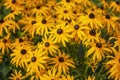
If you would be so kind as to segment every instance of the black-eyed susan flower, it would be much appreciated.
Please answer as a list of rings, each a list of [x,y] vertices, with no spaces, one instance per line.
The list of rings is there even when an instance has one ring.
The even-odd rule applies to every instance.
[[[5,20],[2,18],[0,18],[0,36],[4,35],[3,34],[3,30],[4,31],[8,34],[9,32],[8,27],[13,26],[11,24],[14,22],[11,20]]]
[[[86,35],[85,31],[90,29],[86,26],[80,24],[79,22],[72,20],[72,22],[70,26],[71,28],[72,26],[73,32],[72,30],[71,34],[73,37],[74,38],[76,39],[74,40],[79,40],[77,39],[83,40],[86,36]]]
[[[40,25],[38,27],[38,23],[37,25],[38,21],[35,17],[31,16],[29,17],[25,17],[21,20],[20,21],[21,24],[26,25],[23,27],[24,33],[26,32],[30,32],[28,33],[32,35],[33,38],[35,36],[33,35],[37,32],[36,31]]]
[[[119,74],[120,70],[120,48],[117,52],[115,49],[112,49],[114,53],[114,56],[109,56],[109,58],[111,58],[106,64],[106,68],[108,69],[109,77],[108,76],[109,80],[111,78],[115,80],[120,80],[120,72]]]
[[[66,47],[66,43],[64,42],[69,42],[71,40],[69,39],[73,37],[69,34],[72,32],[72,31],[71,27],[67,25],[65,24],[67,23],[61,22],[63,23],[57,24],[55,28],[51,30],[51,35],[50,35],[55,43],[62,43],[64,47],[65,45]]]
[[[59,19],[67,20],[66,19],[68,20],[73,19],[74,19],[74,16],[76,15],[74,15],[72,10],[74,9],[71,9],[59,6],[55,8],[56,12],[56,14],[57,14]]]
[[[41,16],[42,15],[46,16],[48,14],[48,10],[49,10],[46,6],[42,5],[36,5],[36,7],[32,9],[31,10],[32,15]]]
[[[95,77],[87,76],[89,77],[85,80],[95,80]]]
[[[8,10],[9,8],[13,10],[17,8],[21,8],[19,7],[24,4],[24,0],[5,0],[4,6],[5,5]]]
[[[21,71],[19,71],[15,70],[14,73],[11,73],[11,77],[8,78],[11,80],[23,80],[28,76],[23,75]]]
[[[40,4],[40,0],[25,0],[25,4],[27,5],[24,5],[28,8],[32,8],[39,4]]]
[[[75,5],[74,0],[62,0],[57,4],[64,6],[62,7],[69,8],[70,9],[75,7]]]
[[[6,37],[5,35],[4,37],[0,39],[0,49],[2,50],[2,54],[6,53],[4,52],[9,52],[9,49],[13,49],[11,47],[12,45],[11,44],[12,42],[10,38],[9,39],[10,35],[9,33]]]
[[[46,59],[47,61],[48,57],[44,51],[40,49],[35,49],[35,51],[33,51],[30,55],[28,59],[29,61],[29,63],[27,67],[27,72],[33,73],[38,72],[42,69],[45,69],[45,65],[43,65],[47,63]]]
[[[24,8],[17,8],[13,9],[6,15],[4,19],[6,19],[4,20],[10,19],[8,20],[13,19],[15,20],[15,16],[21,14],[23,9]]]
[[[47,71],[47,73],[43,75],[40,79],[41,80],[58,80],[61,74],[61,72],[58,72],[56,68],[54,68],[52,69]]]
[[[89,45],[89,43],[93,42],[93,43],[97,41],[99,41],[100,32],[97,31],[99,30],[88,28],[90,29],[85,31],[85,32],[87,36],[84,38],[83,39],[83,44],[87,45],[85,46]]]
[[[40,34],[43,35],[44,34],[45,35],[49,33],[49,30],[50,32],[53,27],[54,27],[53,20],[51,17],[47,16],[48,17],[42,17],[41,15],[40,19],[38,16],[37,20],[39,21],[37,24],[37,26],[39,26],[36,31],[36,34]]]
[[[113,11],[120,12],[120,2],[118,1],[111,1],[110,3],[110,7]]]
[[[83,0],[85,1],[81,0],[78,0],[80,1],[76,0],[76,2],[81,4],[83,7],[87,7],[92,6],[92,2],[89,0]]]
[[[69,67],[71,67],[75,68],[73,60],[71,59],[69,55],[61,52],[58,52],[58,55],[54,55],[56,56],[50,59],[50,63],[48,63],[53,65],[52,68],[57,68],[59,73],[60,71],[61,73],[61,71],[66,74],[69,70]]]
[[[43,39],[42,37],[42,40],[43,42],[39,44],[38,43],[38,48],[43,49],[45,52],[46,50],[46,53],[53,55],[55,53],[59,50],[59,46],[57,45],[56,44],[52,39],[52,37],[48,37],[45,35]]]
[[[90,27],[96,29],[98,29],[104,26],[102,25],[100,15],[98,15],[93,11],[88,11],[87,14],[84,14],[79,17],[79,21],[84,25],[86,25]]]
[[[62,77],[58,80],[74,80],[74,76],[68,75],[64,76],[63,74]]]
[[[103,24],[107,29],[108,32],[110,32],[116,29],[116,21],[119,19],[117,17],[109,14],[105,14],[107,15],[104,15],[102,19],[104,20],[102,22]]]
[[[17,68],[19,66],[24,68],[28,66],[27,61],[28,63],[28,57],[29,59],[31,52],[32,54],[32,50],[31,46],[27,45],[23,45],[25,46],[17,46],[12,50],[14,51],[10,54],[11,60],[11,62],[13,65],[14,63]]]
[[[112,50],[108,48],[108,45],[104,39],[102,39],[98,42],[91,43],[90,48],[87,52],[85,56],[87,57],[91,55],[92,55],[92,59],[94,60],[98,60],[98,61],[102,60],[103,57],[105,57],[105,53],[107,55],[112,52]]]

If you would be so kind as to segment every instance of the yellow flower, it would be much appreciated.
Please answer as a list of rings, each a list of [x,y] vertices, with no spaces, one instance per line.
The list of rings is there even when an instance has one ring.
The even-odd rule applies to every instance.
[[[60,71],[61,73],[61,71],[65,73],[65,75],[68,71],[70,66],[71,67],[75,68],[74,63],[72,59],[71,60],[69,55],[64,53],[58,52],[58,55],[54,55],[56,56],[52,58],[50,58],[50,60],[49,64],[53,65],[52,68],[57,68],[59,73]]]
[[[62,22],[64,23],[61,23],[57,24],[55,28],[51,30],[51,35],[50,35],[53,39],[55,43],[62,43],[64,47],[65,46],[66,46],[65,42],[69,42],[71,40],[69,39],[73,37],[69,34],[72,32],[72,28],[71,30],[70,26],[66,25],[66,23]]]
[[[88,7],[93,5],[91,1],[89,0],[77,0],[75,1],[79,3],[84,7]]]
[[[87,47],[91,42],[95,43],[93,42],[99,41],[100,32],[98,32],[98,30],[88,28],[90,29],[85,31],[85,32],[87,36],[83,39],[83,45],[84,43]]]
[[[39,4],[40,4],[40,0],[25,0],[25,4],[27,5],[24,5],[28,8],[32,8]],[[41,0],[41,1],[42,1],[43,0]]]
[[[74,0],[62,0],[57,4],[61,5],[66,8],[70,9],[75,7],[75,5]]]
[[[110,7],[113,11],[120,12],[120,2],[118,1],[111,1],[110,6]]]
[[[63,76],[58,80],[74,80],[74,76],[67,75],[65,76],[61,75]]]
[[[6,15],[4,19],[5,20],[6,20],[9,19],[7,20],[14,19],[15,21],[15,16],[21,14],[23,9],[21,8],[16,8],[14,9],[13,9],[9,12],[10,13]]]
[[[36,50],[32,52],[29,57],[29,63],[27,68],[27,72],[33,73],[38,72],[42,69],[46,69],[45,68],[44,64],[48,61],[45,60],[49,58],[48,57],[45,52],[40,49],[34,49]]]
[[[28,58],[30,57],[30,53],[32,53],[32,51],[30,50],[32,50],[30,45],[25,45],[23,46],[17,46],[13,49],[13,53],[10,54],[10,55],[12,59],[11,58],[11,63],[16,65],[17,68],[19,66],[24,68],[27,67]]]
[[[88,27],[80,24],[79,22],[72,20],[72,24],[71,22],[72,25],[69,26],[72,27],[73,31],[72,30],[71,35],[74,36],[72,37],[76,39],[80,38],[78,39],[83,40],[86,36],[86,35],[85,31],[89,29]]]
[[[115,80],[120,80],[120,72],[119,74],[120,70],[120,49],[117,51],[114,49],[113,48],[114,56],[109,56],[109,58],[111,58],[106,64],[106,68],[108,69],[109,77],[107,78],[111,78]]]
[[[42,43],[38,44],[38,48],[43,49],[45,51],[47,52],[45,53],[48,53],[52,55],[53,55],[59,50],[59,46],[55,44],[57,43],[53,42],[52,37],[49,37],[47,38],[46,34],[44,38],[42,38]]]
[[[42,5],[36,5],[36,7],[32,9],[31,10],[32,15],[39,16],[44,16],[42,15],[46,16],[48,14],[48,10],[49,10],[46,6]]]
[[[20,8],[21,5],[24,4],[24,0],[5,0],[4,6],[5,5],[7,9],[10,8],[13,10],[19,8]]]
[[[48,70],[48,72],[41,77],[40,80],[58,80],[59,76],[60,78],[61,72],[57,72],[57,69],[53,68],[54,69]]]
[[[9,27],[13,26],[11,24],[15,23],[11,20],[5,20],[1,18],[0,19],[0,36],[4,35],[3,34],[3,31],[5,31],[8,35],[9,31],[8,27]]]
[[[84,25],[88,26],[93,29],[99,29],[104,26],[102,25],[100,15],[102,14],[98,15],[93,11],[89,11],[89,12],[86,13],[88,14],[83,14],[79,17],[79,21]]]
[[[2,50],[2,54],[4,54],[6,50],[6,52],[9,52],[9,49],[13,49],[11,47],[12,45],[11,44],[12,42],[10,38],[9,40],[10,34],[8,34],[8,35],[3,37],[3,38],[0,39],[0,49]]]
[[[15,73],[11,73],[11,77],[8,78],[11,80],[23,80],[28,76],[26,75],[23,76],[20,70],[19,73],[16,69],[14,72]]]
[[[35,34],[38,27],[39,27],[37,23],[39,22],[35,17],[31,16],[27,17],[22,18],[22,20],[20,20],[20,23],[26,25],[23,27],[24,33],[28,31],[29,33],[30,35],[31,33],[32,37],[34,37],[34,33]]]
[[[53,20],[52,18],[48,16],[46,17],[39,17],[38,15],[37,20],[40,21],[36,24],[39,26],[36,31],[36,34],[40,34],[43,35],[44,34],[45,35],[49,33],[49,30],[50,32],[53,27],[54,27]]]
[[[113,15],[105,14],[107,15],[104,15],[102,19],[103,20],[103,24],[106,28],[107,26],[107,31],[110,32],[116,29],[116,20],[117,20],[119,19],[115,16],[111,16]]]
[[[85,80],[95,80],[95,77],[92,77],[88,76],[88,79]]]
[[[59,19],[67,20],[65,19],[69,20],[74,19],[75,15],[73,13],[73,9],[65,8],[66,7],[57,6],[59,7],[55,7],[56,12],[55,12],[58,16]]]
[[[109,49],[108,45],[104,39],[101,39],[99,42],[94,42],[94,43],[91,43],[90,48],[87,52],[85,56],[88,57],[88,56],[92,55],[92,58],[93,60],[98,60],[98,61],[101,61],[103,57],[105,57],[105,53],[107,55],[112,52],[111,49]],[[93,54],[93,55],[92,54]]]

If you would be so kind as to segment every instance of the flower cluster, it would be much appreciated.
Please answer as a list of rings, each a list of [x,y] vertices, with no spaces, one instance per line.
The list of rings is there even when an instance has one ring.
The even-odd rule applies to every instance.
[[[120,22],[120,1],[118,0],[78,0],[21,0],[2,0],[0,3],[0,79],[21,80],[98,80],[102,80],[111,79],[120,80]]]

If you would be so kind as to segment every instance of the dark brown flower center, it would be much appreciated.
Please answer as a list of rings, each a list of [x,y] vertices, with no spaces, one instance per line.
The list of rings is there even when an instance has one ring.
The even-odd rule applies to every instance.
[[[110,15],[106,15],[105,17],[106,19],[110,19]]]
[[[57,33],[59,34],[62,34],[63,32],[63,30],[61,29],[57,29]]]
[[[92,18],[96,18],[95,17],[94,13],[90,13],[89,16],[89,18],[94,19]]]
[[[5,39],[3,39],[3,43],[7,43],[7,40]]]
[[[102,43],[98,42],[97,44],[96,42],[96,47],[101,48],[102,47]]]
[[[43,19],[42,22],[44,24],[48,23],[47,22],[46,19]]]
[[[59,59],[59,62],[64,62],[64,58],[63,57],[59,57],[58,61]]]
[[[79,25],[75,25],[74,28],[74,29],[78,30],[79,29]]]
[[[14,11],[15,10],[11,10],[10,13],[13,13]]]
[[[12,3],[15,4],[16,2],[16,0],[12,0]]]
[[[3,23],[5,21],[2,19],[0,19],[0,23]]]
[[[42,7],[39,5],[35,8],[40,9]]]
[[[45,45],[47,47],[51,46],[50,45],[49,42],[46,42]]]
[[[21,37],[19,40],[20,43],[24,41]]]
[[[70,2],[70,0],[66,0],[66,2]]]
[[[96,31],[94,30],[90,30],[89,34],[93,36],[97,35],[96,34]]]
[[[32,57],[31,60],[33,62],[34,62],[38,59],[36,57]]]
[[[68,11],[66,10],[64,10],[64,13],[68,13]]]
[[[16,80],[21,80],[18,78],[16,78]]]
[[[21,52],[22,55],[26,54],[28,52],[24,49],[22,49]]]
[[[37,22],[33,20],[31,23],[33,25]]]
[[[119,62],[120,64],[120,60],[119,58]]]
[[[116,4],[119,5],[120,3],[120,2],[117,1]]]

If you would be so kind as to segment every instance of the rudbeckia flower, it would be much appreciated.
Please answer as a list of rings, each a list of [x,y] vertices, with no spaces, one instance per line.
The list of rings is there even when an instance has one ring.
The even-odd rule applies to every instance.
[[[11,20],[5,20],[1,18],[0,19],[0,36],[4,35],[3,34],[3,29],[8,35],[9,32],[8,27],[9,27],[13,26],[11,24],[15,23]]]
[[[8,35],[3,37],[3,38],[0,39],[0,49],[2,50],[2,54],[4,54],[6,50],[6,52],[9,52],[9,49],[13,49],[11,47],[12,45],[11,44],[12,42],[10,38],[9,39],[10,35],[9,33]]]
[[[88,76],[88,79],[85,80],[95,80],[95,77]]]
[[[98,42],[91,43],[90,48],[85,55],[86,57],[90,57],[88,56],[92,55],[92,59],[95,60],[101,61],[104,56],[105,58],[105,53],[107,55],[112,52],[112,50],[108,48],[108,45],[104,39],[102,39]]]
[[[113,48],[114,56],[109,56],[107,57],[111,58],[106,64],[106,68],[108,69],[109,77],[107,78],[111,79],[109,78],[116,80],[120,80],[120,72],[119,74],[120,70],[120,49],[117,51],[114,49]]]
[[[32,51],[31,46],[25,45],[23,46],[18,46],[13,49],[13,53],[10,54],[10,55],[12,59],[11,58],[11,63],[16,65],[17,68],[19,66],[24,68],[27,67],[28,58],[30,57],[30,53],[32,53]]]
[[[113,11],[120,12],[120,2],[118,1],[111,1],[110,6],[110,7]]]
[[[58,80],[59,76],[60,78],[61,72],[57,72],[57,69],[53,68],[55,69],[48,70],[46,74],[45,74],[39,79],[42,80]]]
[[[7,19],[9,20],[14,19],[15,21],[15,16],[21,14],[23,9],[21,8],[14,8],[16,9],[12,9],[5,17],[4,20],[8,20]]]
[[[13,10],[17,8],[18,8],[22,7],[20,6],[24,4],[24,0],[5,0],[4,6],[5,5],[8,10],[9,8]]]
[[[83,40],[86,36],[86,35],[85,31],[89,29],[87,26],[81,25],[82,24],[76,21],[72,20],[72,24],[71,22],[70,28],[71,26],[73,30],[71,33],[71,34],[73,37],[74,38],[76,39],[74,40],[79,40],[77,39]]]
[[[35,36],[33,35],[37,32],[36,31],[38,28],[39,27],[37,23],[38,23],[38,21],[35,17],[31,16],[29,17],[25,17],[21,19],[23,20],[20,20],[20,23],[26,26],[23,27],[24,33],[29,32],[29,35],[30,33],[33,38]]]
[[[57,53],[59,54],[54,56],[56,57],[50,58],[49,64],[53,65],[52,68],[57,68],[59,73],[60,71],[61,73],[61,71],[66,74],[69,70],[69,67],[71,67],[75,68],[74,63],[72,59],[71,60],[69,55],[64,53],[59,52]]]
[[[93,11],[91,11],[86,14],[81,15],[79,18],[79,20],[83,25],[90,26],[90,28],[91,28],[94,29],[92,28],[97,29],[99,29],[104,26],[102,25],[100,15],[98,15]]]
[[[83,0],[85,1],[81,0],[76,0],[76,2],[80,3],[83,7],[87,7],[92,6],[92,2],[89,0]]]
[[[40,19],[38,15],[37,19],[39,22],[37,24],[38,27],[36,31],[36,34],[40,34],[43,35],[44,34],[45,35],[49,33],[49,30],[50,32],[53,27],[54,27],[53,20],[52,18],[48,16],[49,17],[42,17],[41,15]]]
[[[84,38],[83,37],[83,42],[82,40],[83,44],[85,44],[86,46],[89,45],[89,43],[93,42],[93,43],[97,41],[99,41],[100,34],[101,33],[97,31],[99,30],[88,28],[90,29],[85,31],[85,32],[87,36]]]
[[[63,76],[58,80],[74,80],[74,76],[67,75],[65,76],[61,75]]]
[[[107,27],[107,31],[110,32],[116,29],[116,21],[119,19],[115,16],[111,16],[113,15],[105,14],[107,15],[104,15],[102,19],[103,21],[102,22],[105,27]]]
[[[25,0],[25,6],[28,8],[32,8],[39,4],[40,4],[40,0]]]
[[[11,77],[8,78],[11,80],[24,80],[27,76],[28,75],[24,75],[24,77],[21,71],[19,71],[15,70],[14,73],[11,73]]]
[[[67,8],[59,6],[58,6],[55,8],[56,12],[55,13],[57,14],[59,19],[67,20],[66,19],[68,20],[73,19],[74,19],[75,15],[73,13],[72,9]]]
[[[38,48],[43,49],[45,51],[47,52],[45,53],[48,53],[52,55],[56,53],[59,49],[59,46],[57,45],[56,44],[52,39],[52,37],[48,37],[48,39],[46,35],[43,39],[42,37],[42,43],[38,44]]]
[[[71,30],[70,26],[66,25],[66,23],[62,22],[64,23],[57,24],[55,28],[51,30],[51,35],[50,35],[55,43],[62,43],[64,47],[65,45],[66,47],[66,43],[64,42],[69,42],[71,40],[69,39],[73,37],[69,34],[72,32],[72,28]]]
[[[49,10],[46,6],[42,5],[36,5],[36,7],[32,9],[31,10],[32,15],[40,16],[44,15],[45,17],[48,13],[48,9]]]
[[[57,4],[62,6],[64,6],[62,7],[69,8],[70,9],[75,7],[75,5],[74,0],[62,0]]]
[[[29,63],[27,67],[27,72],[30,72],[31,74],[37,72],[38,72],[42,69],[45,69],[44,63],[45,65],[47,63],[46,59],[47,61],[48,57],[45,52],[40,49],[34,49],[36,50],[32,52],[29,57],[28,60]]]

